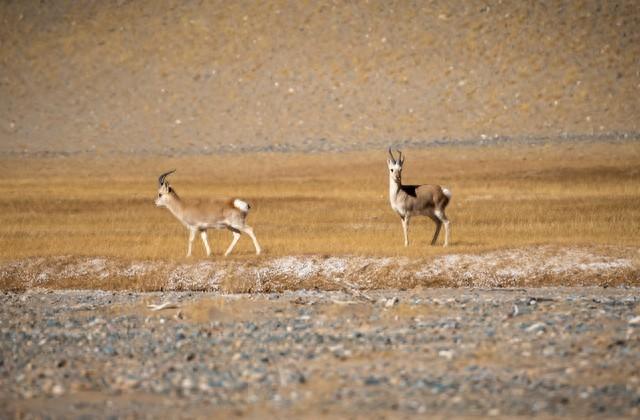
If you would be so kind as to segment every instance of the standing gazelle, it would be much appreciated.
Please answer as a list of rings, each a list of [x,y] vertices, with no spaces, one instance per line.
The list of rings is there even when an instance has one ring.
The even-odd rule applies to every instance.
[[[408,234],[408,228],[411,217],[421,215],[430,217],[436,223],[436,228],[431,245],[436,243],[442,224],[445,228],[445,235],[444,246],[448,245],[450,232],[449,227],[450,223],[445,214],[445,209],[451,198],[451,191],[438,185],[402,185],[401,176],[404,159],[400,150],[397,161],[389,148],[389,159],[387,160],[389,172],[389,198],[392,209],[401,217],[403,229],[405,246],[409,245]]]
[[[212,254],[207,239],[207,229],[227,229],[233,232],[233,240],[224,255],[228,256],[234,248],[242,232],[251,237],[257,254],[260,254],[261,250],[252,228],[244,223],[250,208],[249,204],[237,198],[233,198],[225,202],[188,204],[183,202],[166,180],[167,176],[176,170],[172,170],[161,175],[158,180],[159,184],[158,195],[154,203],[159,207],[166,207],[190,232],[187,257],[191,256],[192,243],[195,238],[196,232],[199,232],[208,256]]]

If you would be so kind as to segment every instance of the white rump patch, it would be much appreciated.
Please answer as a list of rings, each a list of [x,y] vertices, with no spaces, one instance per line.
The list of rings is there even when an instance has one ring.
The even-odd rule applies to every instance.
[[[442,191],[445,196],[447,196],[447,198],[451,199],[452,194],[450,190],[446,188],[445,189],[443,186]]]
[[[234,207],[244,212],[248,212],[250,208],[249,204],[239,199],[235,199],[233,203]]]

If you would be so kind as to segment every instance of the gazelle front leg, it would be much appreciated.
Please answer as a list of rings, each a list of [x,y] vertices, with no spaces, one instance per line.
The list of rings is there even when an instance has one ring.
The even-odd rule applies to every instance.
[[[196,233],[196,230],[194,229],[190,229],[190,232],[188,246],[187,257],[190,257],[192,254],[192,242],[194,241]]]
[[[409,245],[408,234],[408,227],[410,218],[408,214],[403,217],[401,216],[402,223],[404,236],[404,244],[406,248]]]
[[[209,256],[211,255],[211,251],[207,238],[207,234],[206,230],[202,230],[200,233],[201,238],[206,250],[207,256]]]

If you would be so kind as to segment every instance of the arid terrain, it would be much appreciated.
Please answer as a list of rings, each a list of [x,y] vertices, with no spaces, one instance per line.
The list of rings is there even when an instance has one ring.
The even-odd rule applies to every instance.
[[[334,289],[336,276],[365,288],[409,288],[417,286],[462,287],[510,287],[564,285],[638,285],[640,264],[640,149],[635,142],[609,143],[598,142],[529,146],[453,147],[406,151],[405,182],[428,180],[445,185],[454,193],[447,213],[453,224],[451,247],[428,246],[435,225],[428,218],[415,218],[410,230],[411,245],[404,248],[400,220],[389,207],[385,152],[322,154],[248,154],[225,157],[98,159],[88,162],[80,158],[34,158],[5,161],[5,182],[0,185],[0,285],[7,290],[25,290],[33,287],[156,290],[219,290],[228,292],[296,290],[302,288]],[[228,231],[212,231],[210,235],[214,256],[206,258],[201,242],[195,242],[194,257],[185,258],[188,232],[168,211],[154,206],[158,174],[172,166],[180,169],[170,180],[185,202],[224,197],[234,193],[253,204],[249,219],[265,251],[258,258],[246,236],[229,258],[221,257],[232,237]]]
[[[459,1],[251,2],[253,1],[0,1],[0,404],[0,418],[69,418],[102,417],[151,418],[270,417],[283,418],[530,417],[636,417],[640,416],[640,7],[636,1],[463,2]],[[168,180],[186,203],[240,197],[252,205],[249,219],[264,250],[258,257],[245,236],[229,258],[221,256],[231,240],[229,231],[210,231],[213,256],[207,257],[198,238],[191,258],[185,258],[188,232],[167,210],[155,207],[158,174],[176,168]],[[403,182],[441,184],[454,193],[447,211],[453,231],[450,247],[428,246],[435,225],[427,218],[412,220],[409,247],[403,247],[401,222],[388,205],[387,147],[401,148],[406,157]]]
[[[2,364],[0,368],[0,415],[69,417],[100,416],[163,418],[253,417],[300,418],[379,418],[425,416],[439,418],[463,416],[624,417],[637,417],[640,413],[640,300],[636,289],[610,288],[538,288],[534,289],[420,289],[407,292],[389,291],[368,293],[366,301],[344,293],[299,291],[281,294],[227,295],[188,292],[156,293],[69,292],[9,294],[0,296]],[[164,302],[176,307],[154,312],[147,306]]]
[[[0,2],[0,153],[13,155],[90,153],[95,154],[193,154],[246,151],[369,149],[399,142],[425,143],[499,137],[521,138],[635,135],[640,131],[640,8],[635,0],[608,1],[586,0],[538,2],[528,1],[473,2],[440,0],[418,1],[292,2],[139,0],[119,1],[26,0]]]
[[[361,153],[284,154],[84,160],[78,157],[5,159],[5,181],[0,186],[0,301],[0,364],[1,414],[7,417],[109,415],[128,417],[228,417],[387,418],[423,415],[434,417],[501,416],[636,417],[640,408],[639,356],[640,214],[639,149],[634,141],[479,147],[463,146],[407,150],[407,180],[428,178],[447,185],[455,194],[448,212],[454,227],[451,247],[428,246],[434,223],[419,219],[412,226],[411,247],[403,247],[400,222],[388,206],[385,151]],[[244,237],[231,257],[221,257],[232,235],[225,231],[211,234],[214,256],[207,258],[199,241],[192,258],[186,258],[187,232],[165,209],[155,208],[156,175],[171,166],[180,168],[171,183],[185,200],[228,195],[230,185],[255,206],[249,218],[265,250],[258,257]],[[155,312],[146,305],[168,303],[172,307]]]

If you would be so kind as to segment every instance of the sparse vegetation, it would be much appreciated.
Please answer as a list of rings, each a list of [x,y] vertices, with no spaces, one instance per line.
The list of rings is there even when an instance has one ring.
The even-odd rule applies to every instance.
[[[5,261],[38,256],[57,256],[61,255],[115,257],[120,261],[162,260],[176,263],[206,261],[203,247],[196,241],[193,259],[185,259],[185,229],[166,212],[153,205],[157,174],[168,168],[179,168],[173,181],[185,200],[215,198],[236,194],[252,202],[253,209],[249,219],[264,244],[266,259],[290,255],[347,255],[428,258],[448,253],[473,253],[546,244],[561,246],[609,245],[603,252],[616,254],[615,247],[640,246],[640,147],[634,143],[618,144],[571,144],[518,148],[505,147],[483,148],[459,147],[409,151],[405,182],[431,182],[445,185],[454,192],[448,213],[453,225],[452,246],[448,249],[428,246],[434,225],[427,220],[417,220],[412,229],[410,248],[404,248],[400,224],[388,205],[385,151],[364,153],[303,155],[283,154],[234,155],[219,157],[104,159],[88,162],[79,158],[12,160],[2,161],[5,177],[0,189],[0,258]],[[231,237],[228,231],[212,231],[210,236],[215,260],[219,260]],[[243,238],[231,260],[259,264],[248,239]],[[114,279],[114,289],[126,284]]]
[[[376,417],[635,417],[639,416],[640,248],[640,4],[637,0],[511,1],[333,1],[23,0],[0,2],[0,375],[0,418],[77,417],[365,418]],[[245,236],[228,259],[222,256],[232,237],[229,231],[210,231],[211,258],[197,237],[192,258],[186,258],[188,232],[168,211],[155,207],[158,174],[174,168],[171,183],[184,201],[240,197],[253,205],[248,220],[264,249],[259,257]],[[405,249],[400,221],[388,205],[387,146],[400,145],[408,160],[402,179],[407,184],[438,183],[454,193],[446,212],[452,223],[451,247],[429,246],[435,225],[425,217],[412,220],[409,247]]]
[[[298,254],[344,254],[422,257],[449,252],[470,252],[538,244],[584,245],[640,245],[640,145],[633,143],[621,145],[563,145],[523,148],[446,148],[409,152],[405,183],[438,183],[450,188],[454,195],[448,211],[453,226],[452,249],[428,246],[434,226],[429,220],[417,220],[412,227],[410,248],[404,248],[400,223],[389,207],[385,151],[364,153],[303,155],[271,154],[177,158],[128,158],[88,161],[83,158],[10,160],[2,161],[4,178],[0,188],[0,256],[3,260],[46,255],[95,255],[137,259],[183,259],[186,251],[185,228],[154,204],[157,174],[168,168],[178,168],[173,181],[185,200],[216,198],[239,194],[253,205],[249,220],[264,243],[267,256]],[[220,258],[231,237],[228,231],[211,231],[213,258]],[[238,244],[238,255],[232,258],[255,258],[250,242],[244,238]],[[195,258],[204,258],[203,246],[198,241],[194,247]]]

